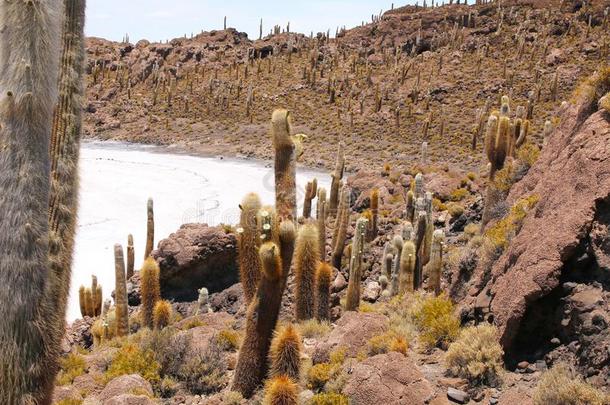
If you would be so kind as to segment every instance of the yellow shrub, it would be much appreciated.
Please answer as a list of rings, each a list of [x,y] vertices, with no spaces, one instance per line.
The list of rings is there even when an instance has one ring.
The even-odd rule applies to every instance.
[[[119,376],[127,374],[138,374],[152,383],[160,381],[159,372],[160,366],[154,357],[154,353],[149,350],[143,351],[133,344],[126,344],[115,355],[105,375],[107,381]]]
[[[469,192],[467,189],[463,188],[458,188],[451,193],[450,198],[451,201],[459,201],[463,200],[467,195],[468,197]]]
[[[533,144],[528,142],[517,150],[516,157],[525,167],[530,168],[537,160],[540,154],[540,150],[537,146]]]
[[[239,348],[240,338],[239,333],[231,329],[223,329],[217,334],[216,339],[222,350],[229,351],[234,351]]]
[[[502,348],[498,342],[497,329],[495,326],[486,323],[476,326],[467,328],[461,331],[458,339],[449,346],[446,357],[447,367],[452,374],[458,377],[465,378],[474,383],[492,384],[497,382],[498,376],[503,367],[503,352]]]
[[[413,302],[409,311],[411,319],[420,332],[420,341],[424,346],[429,348],[437,346],[444,347],[456,338],[459,332],[460,327],[460,323],[454,312],[454,306],[450,299],[444,295],[437,296],[424,294],[416,294]]]
[[[64,399],[54,403],[56,404],[54,405],[80,405],[84,402],[83,401],[82,399],[77,399],[67,398],[69,399]]]
[[[183,325],[183,329],[186,330],[191,329],[202,326],[205,326],[205,323],[195,317],[184,322],[186,323]]]
[[[493,180],[494,188],[500,191],[504,192],[508,192],[514,183],[514,172],[512,164],[508,163],[501,170],[497,171],[495,175]]]
[[[485,236],[493,245],[495,247],[503,249],[507,248],[511,238],[517,233],[528,212],[536,205],[539,200],[539,195],[532,195],[516,202],[515,204],[511,209],[508,215],[503,218],[490,227],[485,232]]]
[[[318,390],[323,389],[324,385],[328,382],[332,375],[334,367],[328,363],[321,363],[314,365],[308,370],[307,377],[307,387],[313,390]]]
[[[85,373],[86,365],[84,357],[76,353],[70,353],[65,357],[60,360],[60,371],[57,377],[57,385],[67,385],[72,383],[75,378]]]
[[[310,319],[305,321],[298,324],[297,327],[302,337],[307,338],[320,337],[325,335],[329,333],[331,329],[330,323],[326,322],[320,322],[314,319]]]
[[[605,394],[599,390],[583,381],[580,377],[576,376],[565,364],[559,363],[543,374],[541,379],[537,387],[533,397],[535,405],[545,405],[549,404],[558,405],[601,405],[608,404],[610,400],[610,396]]]
[[[448,211],[451,216],[451,217],[456,218],[460,217],[464,212],[464,207],[461,205],[457,203],[451,203],[447,205],[447,207]]]
[[[474,181],[476,178],[476,174],[473,172],[468,172],[467,175],[466,175],[469,180]]]
[[[401,353],[406,354],[408,347],[407,341],[404,337],[397,335],[394,331],[391,331],[375,336],[370,339],[368,343],[368,349],[369,355],[374,356],[372,355],[387,353],[392,351],[396,351]]]
[[[347,354],[347,348],[344,346],[339,346],[335,348],[330,352],[329,357],[330,364],[337,365],[342,365],[346,358]]]
[[[433,198],[432,202],[433,208],[437,211],[443,211],[447,210],[447,206],[440,200],[437,198]]]
[[[349,403],[348,397],[342,394],[336,393],[320,393],[313,396],[311,400],[311,405],[348,405]]]

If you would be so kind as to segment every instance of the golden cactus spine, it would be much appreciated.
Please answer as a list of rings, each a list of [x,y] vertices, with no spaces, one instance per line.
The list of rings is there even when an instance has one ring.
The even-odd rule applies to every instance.
[[[317,212],[317,221],[319,236],[320,261],[326,261],[326,211],[327,207],[326,194],[326,189],[321,187],[318,191]]]
[[[360,301],[360,287],[362,275],[362,256],[364,251],[367,225],[369,221],[365,218],[359,218],[356,222],[356,226],[352,243],[350,265],[350,271],[347,291],[346,304],[346,310],[351,311],[358,309]]]
[[[339,195],[341,180],[343,176],[345,164],[345,157],[344,150],[345,146],[343,142],[339,142],[338,148],[334,172],[332,174],[331,186],[329,200],[329,214],[333,216],[337,214],[337,211],[339,203]]]
[[[340,208],[335,223],[335,227],[333,240],[332,261],[332,265],[339,270],[341,270],[341,265],[344,247],[347,234],[347,230],[349,223],[350,215],[349,192],[345,187],[342,192]]]
[[[144,255],[144,260],[148,257],[152,251],[154,247],[154,220],[153,201],[150,197],[147,202],[147,226],[146,243]]]
[[[413,292],[415,286],[414,281],[417,254],[416,253],[416,246],[411,240],[405,241],[401,252],[400,263],[399,288],[399,293],[403,294],[407,292]]]
[[[274,166],[275,172],[275,188],[276,202],[275,207],[281,220],[296,220],[296,149],[295,144],[291,136],[291,117],[290,112],[284,109],[278,109],[273,112],[271,122],[271,129],[273,145],[275,152]]]
[[[296,329],[292,324],[289,324],[278,331],[277,331],[272,341],[270,349],[270,362],[271,364],[269,372],[270,377],[277,377],[283,375],[288,377],[295,381],[299,381],[300,375],[301,354],[302,350],[301,337]]]
[[[297,405],[299,397],[298,394],[298,387],[296,383],[286,376],[280,376],[270,379],[265,386],[265,393],[263,401],[263,405]]]
[[[283,221],[279,227],[279,232],[280,254],[282,262],[282,276],[281,291],[283,292],[285,288],[293,259],[293,254],[295,249],[296,235],[296,230],[293,221]]]
[[[128,309],[127,294],[125,274],[125,264],[124,260],[123,249],[120,244],[114,244],[115,270],[115,304],[116,326],[116,336],[123,336],[127,335],[129,331],[128,320]]]
[[[130,233],[128,236],[127,253],[127,260],[126,277],[128,280],[132,277],[134,273],[135,261],[135,255],[133,241],[133,237]]]
[[[143,325],[152,328],[154,323],[154,318],[153,314],[156,303],[160,300],[160,283],[159,279],[160,275],[160,270],[156,260],[149,256],[144,262],[140,274],[141,283],[142,319]]]
[[[155,330],[160,330],[164,328],[170,324],[171,320],[172,310],[172,306],[168,301],[164,300],[160,300],[155,303],[153,314],[153,325]]]
[[[295,256],[295,280],[296,284],[295,289],[295,318],[299,321],[310,319],[314,317],[314,291],[315,275],[320,255],[319,250],[319,240],[317,227],[312,224],[305,224],[299,231],[296,243]]]
[[[311,218],[311,212],[312,200],[316,197],[317,191],[317,179],[314,178],[312,181],[307,183],[305,192],[303,208],[303,218]]]
[[[260,261],[259,250],[261,241],[261,237],[257,221],[257,215],[261,208],[261,204],[259,196],[253,192],[245,196],[240,206],[240,226],[238,230],[237,240],[238,246],[238,260],[240,275],[240,279],[245,298],[247,304],[251,301],[255,294],[260,278]]]
[[[330,288],[332,280],[332,268],[328,263],[320,262],[316,273],[315,290],[315,318],[319,321],[328,321],[330,318]]]

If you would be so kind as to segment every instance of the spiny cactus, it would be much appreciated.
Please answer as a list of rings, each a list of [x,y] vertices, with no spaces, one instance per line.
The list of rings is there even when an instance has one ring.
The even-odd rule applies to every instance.
[[[314,315],[314,290],[315,276],[320,254],[319,251],[319,240],[317,227],[312,224],[305,224],[299,231],[296,243],[295,256],[295,312],[295,318],[299,321],[311,319]]]
[[[134,273],[135,259],[135,254],[134,249],[133,238],[132,234],[128,234],[127,255],[127,260],[126,277],[128,281],[131,277],[132,277]]]
[[[339,203],[339,195],[341,180],[343,176],[344,172],[345,162],[345,157],[344,150],[345,146],[343,142],[340,142],[337,151],[335,167],[334,171],[331,176],[332,177],[329,201],[329,215],[336,215]]]
[[[356,226],[352,243],[350,265],[350,271],[347,291],[346,304],[346,310],[351,311],[358,309],[360,301],[360,288],[362,273],[362,256],[364,252],[366,232],[368,221],[366,218],[359,218],[356,222]]]
[[[407,221],[412,222],[413,222],[415,213],[415,198],[414,193],[411,189],[407,192],[406,203],[406,217]]]
[[[393,259],[392,267],[391,288],[391,295],[397,295],[399,291],[400,267],[400,260],[404,243],[403,237],[400,235],[395,235],[392,241],[393,249],[395,253]]]
[[[307,183],[306,188],[304,199],[303,210],[303,218],[310,218],[311,214],[311,206],[313,198],[315,198],[317,193],[317,179],[314,178],[312,181]]]
[[[399,288],[399,294],[403,294],[406,292],[413,292],[415,286],[414,281],[416,262],[417,257],[415,245],[411,240],[405,241],[401,252],[400,263]]]
[[[269,241],[273,242],[279,246],[279,228],[280,220],[276,211],[274,207],[270,206],[264,206],[257,212],[257,221],[258,231],[260,235],[260,241],[264,243]]]
[[[333,240],[332,261],[332,265],[339,270],[341,269],[341,265],[343,253],[350,217],[349,191],[346,188],[342,191],[340,208],[335,222],[335,227]]]
[[[330,319],[330,287],[332,279],[332,267],[328,264],[324,262],[320,262],[316,273],[315,288],[315,318],[319,321],[326,321]]]
[[[148,257],[152,251],[154,247],[154,222],[153,201],[150,197],[147,202],[147,226],[146,245],[144,255],[144,260]]]
[[[327,206],[326,195],[326,188],[318,188],[317,214],[317,223],[319,234],[319,238],[320,260],[325,262],[326,258],[326,210]]]
[[[394,253],[392,245],[390,242],[386,242],[384,246],[382,257],[382,275],[386,276],[388,280],[391,279],[392,273],[392,269],[393,253]]]
[[[434,231],[431,250],[430,260],[427,266],[427,272],[429,276],[428,281],[428,289],[432,291],[437,295],[439,295],[441,291],[441,276],[443,260],[443,254],[444,232],[439,229]]]
[[[246,328],[245,337],[239,352],[238,360],[231,389],[239,392],[246,398],[250,398],[267,373],[268,367],[267,358],[272,337],[277,321],[283,292],[282,283],[288,268],[282,269],[284,261],[280,256],[280,249],[274,242],[265,242],[259,250],[262,273],[262,276],[255,296],[248,308],[246,319]],[[282,224],[281,239],[288,238],[294,235],[294,225],[290,226]]]
[[[428,228],[428,217],[425,211],[420,211],[417,220],[413,237],[413,241],[415,245],[417,254],[416,269],[414,279],[414,285],[415,289],[420,289],[423,281],[423,266],[425,263],[424,259],[425,253],[425,241]]]
[[[278,109],[273,112],[271,122],[271,129],[274,151],[275,149],[275,188],[276,202],[275,206],[278,214],[281,220],[296,220],[296,163],[295,144],[291,136],[291,117],[290,112],[284,109]]]
[[[79,303],[81,314],[82,316],[95,317],[101,315],[102,303],[102,287],[97,282],[97,277],[93,275],[92,279],[91,288],[85,288],[82,284],[79,290]]]
[[[205,314],[211,312],[208,301],[209,297],[208,289],[204,287],[202,287],[202,288],[198,290],[199,295],[198,296],[197,308],[196,315],[203,314]]]
[[[279,231],[280,252],[282,263],[282,270],[283,268],[282,276],[281,291],[284,291],[291,267],[291,265],[295,248],[296,234],[296,230],[293,221],[284,221],[280,224]]]
[[[302,346],[301,341],[301,337],[296,329],[291,323],[276,332],[271,344],[270,351],[270,362],[271,364],[269,372],[270,377],[277,377],[283,375],[288,377],[295,381],[299,381],[300,377],[300,369]]]
[[[271,379],[265,384],[265,395],[263,401],[264,405],[298,405],[298,385],[286,376],[279,376]]]
[[[240,279],[246,303],[250,302],[254,296],[260,279],[260,260],[259,251],[261,240],[261,236],[259,228],[257,225],[257,215],[261,208],[261,204],[259,196],[253,192],[245,196],[239,207],[241,211],[240,216],[240,225],[237,231],[238,259],[240,275]]]
[[[160,270],[156,260],[149,256],[144,262],[141,271],[140,269],[141,289],[142,313],[142,321],[143,325],[152,328],[154,323],[153,316],[153,312],[156,304],[160,299],[160,283],[159,279],[160,275]]]
[[[425,187],[424,184],[424,178],[422,173],[417,173],[414,179],[414,199],[416,200],[419,198],[424,198]]]
[[[115,270],[115,302],[116,324],[116,336],[123,336],[127,335],[129,331],[128,320],[128,309],[127,292],[125,274],[125,265],[122,246],[119,244],[114,244]]]
[[[164,300],[160,300],[156,302],[153,311],[153,323],[154,329],[159,330],[163,329],[170,324],[172,312],[172,306],[168,301]]]
[[[371,221],[368,228],[367,236],[367,240],[370,241],[374,240],[377,236],[378,231],[377,227],[378,222],[379,204],[379,190],[375,188],[371,193]]]
[[[485,143],[485,147],[488,159],[491,165],[489,178],[493,179],[497,171],[503,168],[505,159],[508,152],[510,139],[509,136],[509,129],[510,121],[508,117],[501,115],[498,119],[495,115],[491,115],[488,121],[487,131]]]

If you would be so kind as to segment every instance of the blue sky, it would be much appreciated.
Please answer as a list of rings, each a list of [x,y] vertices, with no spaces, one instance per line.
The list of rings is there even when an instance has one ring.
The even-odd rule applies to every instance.
[[[222,1],[200,0],[89,0],[87,6],[86,35],[120,41],[127,32],[132,43],[142,39],[157,41],[198,33],[202,30],[222,29],[224,16],[227,15],[227,25],[248,33],[251,39],[258,39],[259,21],[263,17],[263,30],[266,34],[276,23],[284,27],[289,20],[291,31],[306,33],[325,32],[329,27],[333,36],[337,26],[344,25],[349,28],[360,24],[362,20],[369,21],[371,14],[391,8],[392,0],[288,0],[280,1],[228,0]],[[396,7],[404,5],[406,2],[395,2]]]

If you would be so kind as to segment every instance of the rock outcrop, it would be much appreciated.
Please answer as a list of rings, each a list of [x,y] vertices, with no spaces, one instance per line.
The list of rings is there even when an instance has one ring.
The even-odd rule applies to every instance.
[[[205,224],[186,224],[181,226],[179,230],[160,242],[157,250],[153,251],[152,255],[159,264],[160,270],[161,293],[164,298],[179,301],[192,301],[197,299],[199,288],[206,287],[210,293],[220,291],[238,282],[238,274],[236,262],[236,240],[235,235],[228,233],[221,227],[210,227]]]

